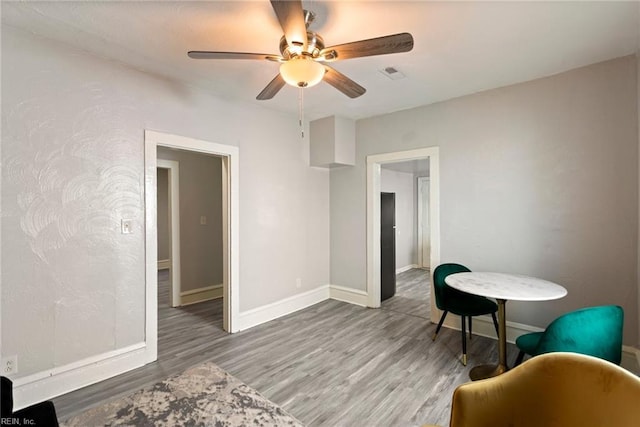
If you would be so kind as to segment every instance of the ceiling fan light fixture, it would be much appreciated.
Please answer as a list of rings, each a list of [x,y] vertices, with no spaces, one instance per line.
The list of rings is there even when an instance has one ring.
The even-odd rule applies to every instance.
[[[325,69],[323,65],[308,57],[304,56],[297,56],[281,64],[280,69],[280,73],[285,82],[296,87],[310,87],[319,83],[322,79],[325,73]]]

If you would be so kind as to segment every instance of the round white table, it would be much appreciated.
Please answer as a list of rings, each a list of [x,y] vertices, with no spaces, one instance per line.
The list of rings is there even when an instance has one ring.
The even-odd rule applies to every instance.
[[[530,301],[539,301],[559,299],[567,295],[567,290],[563,287],[550,281],[526,276],[510,274],[489,272],[466,272],[451,274],[445,278],[445,283],[455,289],[468,293],[496,299],[498,304],[499,348],[499,361],[497,365],[483,365],[474,367],[470,372],[470,378],[474,380],[492,377],[503,373],[508,370],[506,359],[506,329],[505,306],[507,300]]]

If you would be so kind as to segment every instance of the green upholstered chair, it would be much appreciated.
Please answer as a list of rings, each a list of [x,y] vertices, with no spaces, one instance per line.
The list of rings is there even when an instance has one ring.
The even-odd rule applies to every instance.
[[[517,338],[516,344],[520,351],[514,365],[521,363],[525,354],[536,356],[544,353],[557,352],[569,352],[585,354],[603,359],[616,364],[620,364],[622,355],[623,309],[616,305],[608,305],[584,308],[567,313],[559,317],[549,324],[545,331],[526,334]]]
[[[435,300],[438,308],[443,312],[433,337],[434,342],[448,313],[450,312],[461,317],[461,327],[463,352],[462,361],[463,365],[467,364],[466,341],[466,328],[465,319],[468,319],[469,337],[471,340],[472,332],[472,316],[491,314],[496,332],[498,335],[498,326],[496,317],[496,313],[498,308],[496,303],[487,298],[462,292],[448,286],[445,282],[445,278],[451,274],[463,272],[471,272],[468,268],[462,265],[454,263],[446,263],[440,265],[435,268],[433,276]]]

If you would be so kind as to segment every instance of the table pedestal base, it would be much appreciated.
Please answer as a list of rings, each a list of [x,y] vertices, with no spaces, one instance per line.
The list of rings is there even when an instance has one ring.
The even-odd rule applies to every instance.
[[[489,378],[500,375],[509,369],[504,365],[499,364],[497,365],[480,365],[472,368],[469,375],[470,379],[474,381],[477,380]]]

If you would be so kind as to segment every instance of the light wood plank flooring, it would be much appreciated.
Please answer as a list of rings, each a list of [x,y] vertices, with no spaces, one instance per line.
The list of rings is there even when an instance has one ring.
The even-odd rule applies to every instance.
[[[54,402],[61,420],[108,400],[122,396],[178,373],[191,366],[210,360],[284,408],[308,426],[412,426],[427,423],[448,424],[451,395],[456,386],[468,381],[468,372],[474,364],[497,360],[497,345],[495,340],[474,336],[468,346],[469,364],[466,368],[460,362],[461,343],[459,331],[443,329],[435,343],[430,340],[435,328],[421,304],[428,304],[428,271],[412,270],[399,274],[396,296],[384,302],[382,309],[368,309],[333,300],[326,301],[284,317],[230,336],[221,330],[221,301],[212,301],[179,308],[168,308],[168,289],[159,289],[159,361],[119,376],[56,398]],[[160,272],[161,285],[168,288],[167,277]],[[514,359],[516,350],[509,344],[509,361]],[[412,300],[408,294],[421,298],[422,302]]]

